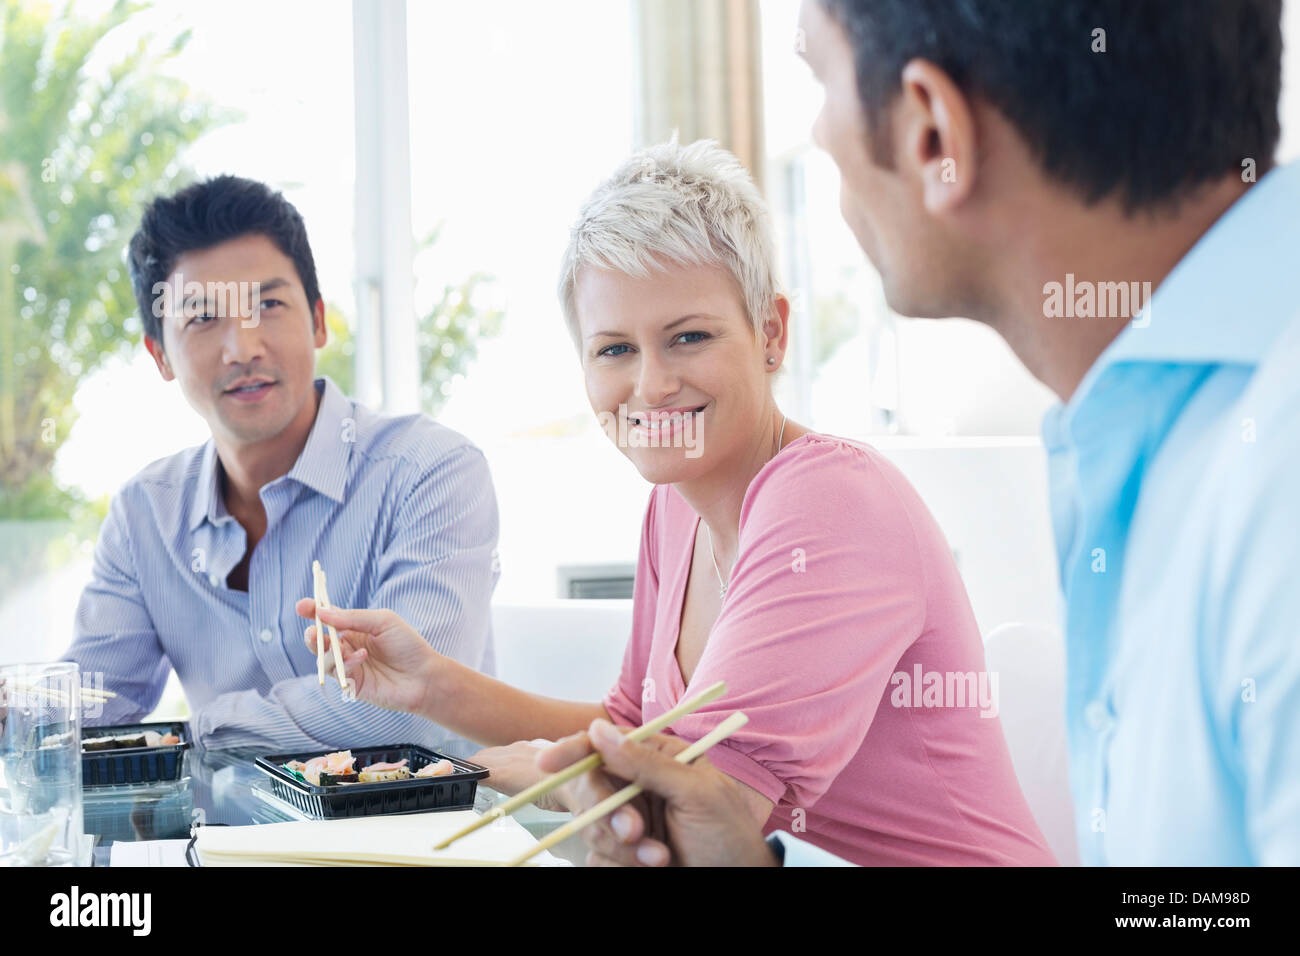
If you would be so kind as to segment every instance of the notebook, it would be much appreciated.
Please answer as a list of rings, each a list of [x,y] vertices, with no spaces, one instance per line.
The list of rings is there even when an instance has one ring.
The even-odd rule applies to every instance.
[[[202,866],[309,865],[339,865],[490,866],[507,862],[535,846],[537,841],[515,819],[506,816],[462,838],[444,850],[433,850],[434,844],[473,822],[479,815],[469,809],[415,814],[384,815],[336,820],[298,821],[239,827],[201,827],[197,832],[196,849]],[[565,865],[545,851],[528,862],[533,865]]]

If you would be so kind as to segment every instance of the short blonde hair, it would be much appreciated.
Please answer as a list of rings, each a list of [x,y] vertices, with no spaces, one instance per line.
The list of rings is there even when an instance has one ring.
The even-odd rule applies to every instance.
[[[770,221],[767,208],[751,177],[735,156],[709,139],[682,146],[674,141],[652,146],[633,155],[585,201],[573,230],[563,260],[558,292],[571,337],[580,342],[574,295],[578,274],[584,266],[594,266],[641,278],[663,269],[665,260],[687,265],[720,265],[729,271],[741,290],[749,320],[756,331],[775,308],[777,289]]]

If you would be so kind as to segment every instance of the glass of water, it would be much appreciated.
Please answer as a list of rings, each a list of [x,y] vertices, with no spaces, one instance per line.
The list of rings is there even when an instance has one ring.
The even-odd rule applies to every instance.
[[[81,755],[81,692],[79,668],[75,663],[63,663],[0,665],[0,866],[80,865],[83,839]]]

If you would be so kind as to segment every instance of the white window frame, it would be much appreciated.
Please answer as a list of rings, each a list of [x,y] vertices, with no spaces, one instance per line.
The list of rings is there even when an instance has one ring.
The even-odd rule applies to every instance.
[[[356,397],[365,405],[391,413],[408,413],[420,409],[418,345],[414,297],[407,47],[407,14],[405,0],[353,0],[355,113],[355,249],[356,337],[355,365]]]

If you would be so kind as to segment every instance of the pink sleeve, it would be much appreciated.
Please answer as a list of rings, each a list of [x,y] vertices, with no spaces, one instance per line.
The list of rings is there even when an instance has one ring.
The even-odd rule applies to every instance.
[[[687,692],[688,696],[721,679],[729,686],[723,698],[673,724],[674,734],[696,741],[737,709],[748,715],[749,723],[708,754],[718,768],[778,803],[786,794],[798,807],[811,808],[859,749],[897,663],[925,626],[922,555],[908,512],[908,500],[894,486],[902,478],[862,450],[840,442],[814,440],[754,479],[742,508],[740,546],[728,594]]]
[[[661,489],[657,486],[652,492],[645,516],[635,576],[633,600],[632,632],[627,645],[619,678],[603,700],[603,704],[613,723],[625,726],[638,726],[642,725],[642,681],[646,677],[654,631],[656,607],[658,596],[658,574],[655,562],[655,523],[656,505]]]

